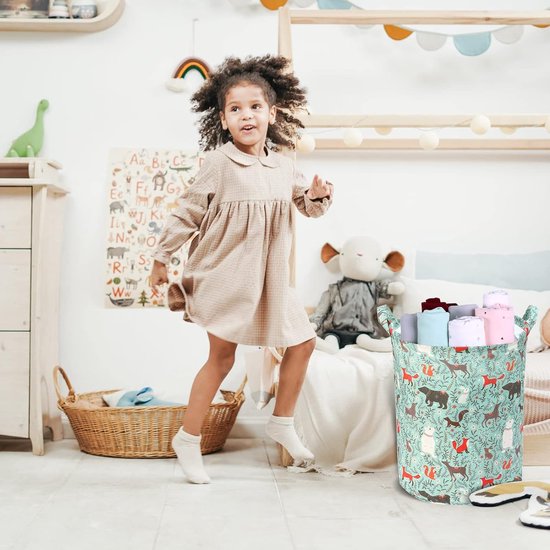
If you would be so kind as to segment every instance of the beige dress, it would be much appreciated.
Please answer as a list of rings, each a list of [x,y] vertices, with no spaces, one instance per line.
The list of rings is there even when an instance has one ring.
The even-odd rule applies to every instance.
[[[240,151],[231,141],[213,151],[208,152],[194,182],[181,197],[177,211],[171,215],[153,257],[166,265],[171,255],[193,236],[182,277],[184,320],[195,323],[214,335],[237,344],[285,347],[295,345],[316,336],[294,288],[289,285],[289,264],[294,220],[293,204],[307,217],[320,217],[329,207],[333,197],[313,200],[306,197],[307,186],[301,173],[296,170],[292,159],[269,150],[266,156],[257,157]]]

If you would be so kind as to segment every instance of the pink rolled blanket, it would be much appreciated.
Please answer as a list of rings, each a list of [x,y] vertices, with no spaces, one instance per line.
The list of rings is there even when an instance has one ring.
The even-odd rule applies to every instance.
[[[504,306],[496,306],[492,307],[476,308],[475,316],[484,319],[485,325],[486,345],[493,345],[511,343],[515,341],[514,328],[514,317],[513,308]]]

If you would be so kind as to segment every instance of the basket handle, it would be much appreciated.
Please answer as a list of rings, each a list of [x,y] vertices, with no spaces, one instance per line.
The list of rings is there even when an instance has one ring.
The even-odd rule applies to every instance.
[[[243,392],[247,381],[247,376],[246,374],[241,384],[234,394],[234,398],[236,398],[240,396]]]
[[[529,305],[526,310],[523,317],[515,316],[515,324],[523,329],[522,337],[526,338],[532,329],[537,319],[538,313],[538,308],[533,305]]]
[[[61,366],[56,365],[53,370],[54,385],[55,389],[58,399],[58,406],[67,401],[75,402],[76,399],[74,390],[68,377],[64,370]],[[62,397],[59,385],[59,374],[61,374],[64,379],[69,391],[67,397]]]
[[[379,321],[387,332],[391,334],[392,332],[400,327],[400,322],[398,318],[394,315],[390,308],[386,305],[382,305],[377,308],[377,313]]]

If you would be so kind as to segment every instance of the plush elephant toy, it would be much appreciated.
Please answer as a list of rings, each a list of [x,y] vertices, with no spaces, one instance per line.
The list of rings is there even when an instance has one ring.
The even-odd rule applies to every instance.
[[[397,251],[392,251],[385,255],[377,242],[366,236],[356,236],[347,240],[339,251],[327,242],[323,247],[321,253],[321,258],[324,263],[337,262],[344,277],[335,283],[331,284],[323,294],[315,311],[309,318],[317,335],[316,348],[334,354],[341,348],[349,344],[356,344],[370,351],[391,351],[391,343],[387,333],[378,321],[376,311],[380,299],[387,299],[403,293],[405,289],[403,282],[381,279],[382,270],[386,268],[393,272],[399,272],[405,265],[404,255]]]

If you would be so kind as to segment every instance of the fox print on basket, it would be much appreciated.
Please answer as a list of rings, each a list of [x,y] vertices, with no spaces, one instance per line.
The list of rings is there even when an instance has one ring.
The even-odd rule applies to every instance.
[[[414,475],[406,471],[405,467],[403,465],[402,467],[402,479],[406,479],[412,482],[415,479],[421,478],[419,474]]]
[[[458,442],[453,440],[452,442],[452,446],[455,451],[459,454],[465,452],[469,452],[468,449],[468,443],[469,439],[467,438],[463,438],[462,442],[459,446]]]
[[[499,380],[503,379],[505,375],[501,374],[500,376],[496,377],[489,377],[489,375],[482,375],[483,381],[484,381],[483,385],[483,389],[484,388],[491,385],[496,386],[498,380]]]
[[[412,383],[413,379],[415,379],[419,378],[419,376],[416,372],[414,375],[408,374],[405,368],[401,368],[403,375],[403,381],[407,382]]]
[[[502,478],[502,474],[498,474],[498,476],[491,478],[481,477],[482,487],[483,488],[487,487],[488,486],[494,485],[496,481],[500,480]]]

